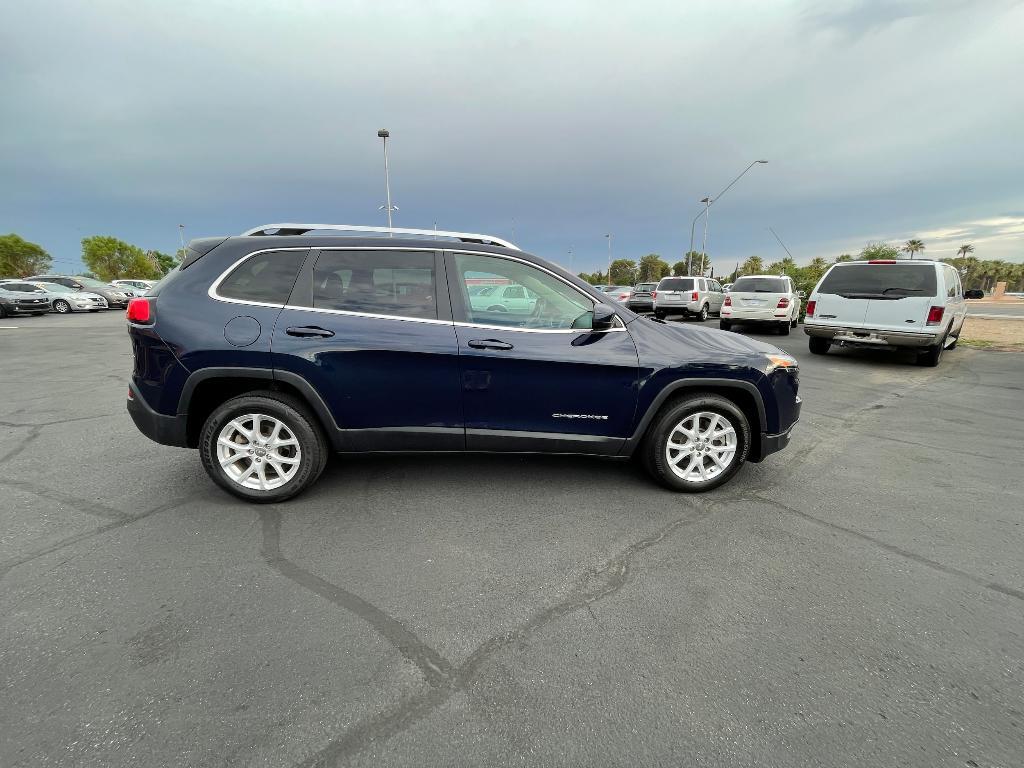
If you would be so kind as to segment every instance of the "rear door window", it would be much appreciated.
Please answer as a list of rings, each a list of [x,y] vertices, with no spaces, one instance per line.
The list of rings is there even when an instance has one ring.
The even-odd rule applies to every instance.
[[[929,264],[857,264],[836,266],[826,275],[818,289],[819,293],[843,296],[849,298],[898,298],[908,296],[928,297],[936,294],[936,271],[934,266]]]
[[[438,314],[435,287],[435,254],[431,251],[337,251],[323,250],[320,255],[313,272],[312,300],[314,308],[387,316],[426,319],[436,319]]]
[[[301,250],[271,251],[256,254],[248,258],[237,267],[217,286],[216,293],[223,298],[272,305],[283,305],[287,303],[300,268],[307,253],[306,249]]]
[[[741,277],[732,285],[731,292],[742,293],[744,292],[783,293],[788,293],[788,284],[786,280],[782,278],[760,277]]]
[[[658,291],[689,291],[694,289],[694,278],[663,278],[658,285]]]

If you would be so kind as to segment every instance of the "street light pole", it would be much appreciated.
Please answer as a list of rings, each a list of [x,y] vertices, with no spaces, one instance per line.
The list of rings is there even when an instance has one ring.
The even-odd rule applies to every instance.
[[[569,259],[569,270],[572,274],[573,270],[573,250],[571,245],[568,251]]]
[[[712,200],[708,196],[700,201],[705,203],[704,233],[703,237],[700,267],[699,275],[703,277],[705,257],[709,217],[709,210]]]
[[[184,229],[184,224],[178,224],[179,231],[179,235],[181,244],[181,259],[184,260],[185,256],[185,243],[183,235]]]
[[[700,212],[694,219],[691,228],[690,248],[688,252],[688,265],[687,272],[690,273],[690,262],[691,258],[689,254],[693,251],[693,244],[695,223],[702,215],[706,216],[709,212],[710,205],[717,201],[755,165],[760,164],[767,164],[768,160],[756,160],[749,165],[720,192],[716,196],[700,201],[706,203],[705,210]],[[705,221],[705,242],[706,244],[707,225],[707,221]],[[703,248],[702,250],[702,268],[703,266]]]
[[[378,137],[382,138],[383,142],[385,170],[386,190],[386,207],[388,228],[392,229],[392,211],[398,208],[392,206],[390,191],[389,174],[389,167],[387,147],[387,140],[390,135],[388,130],[384,129],[380,129],[377,133]],[[388,234],[393,237],[393,232]]]
[[[607,238],[608,244],[608,267],[607,278],[609,286],[612,283],[610,274],[610,270],[612,261],[612,234],[609,233],[604,236]]]

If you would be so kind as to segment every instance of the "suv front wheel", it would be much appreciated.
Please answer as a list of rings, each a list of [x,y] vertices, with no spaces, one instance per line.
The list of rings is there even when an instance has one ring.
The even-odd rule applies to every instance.
[[[328,455],[326,443],[314,420],[303,405],[292,397],[275,392],[262,392],[243,395],[226,401],[207,418],[200,437],[199,448],[204,469],[217,484],[232,494],[248,501],[265,503],[280,502],[297,495],[315,481],[325,467]]]
[[[741,410],[731,400],[709,393],[691,395],[676,401],[657,417],[642,448],[644,463],[653,477],[670,489],[686,492],[702,492],[723,485],[740,469],[748,454],[751,440],[749,424]]]

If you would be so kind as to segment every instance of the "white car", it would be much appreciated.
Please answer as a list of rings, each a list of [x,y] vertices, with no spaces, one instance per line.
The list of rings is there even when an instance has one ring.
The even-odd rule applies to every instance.
[[[154,286],[156,281],[137,279],[120,279],[111,281],[112,285],[126,290],[131,292],[133,296],[144,296]]]
[[[101,295],[85,291],[77,291],[67,286],[55,283],[33,281],[31,284],[44,291],[51,300],[52,311],[59,314],[64,314],[81,311],[96,312],[109,308],[105,298]]]
[[[503,313],[508,312],[518,314],[530,314],[534,311],[538,295],[521,285],[513,284],[487,286],[469,297],[472,309]]]
[[[791,328],[797,327],[800,314],[801,300],[789,277],[773,275],[752,275],[739,277],[725,297],[720,314],[720,328],[727,331],[736,323],[770,323],[783,335],[788,335]]]
[[[628,286],[608,286],[601,290],[611,298],[620,303],[626,303],[629,299],[632,293],[632,287]]]
[[[722,310],[725,295],[720,284],[715,279],[698,277],[676,277],[662,277],[657,287],[652,293],[654,314],[657,319],[663,319],[669,314],[682,314],[683,318],[694,316],[703,323],[711,312],[717,314]]]
[[[957,270],[946,264],[929,260],[874,260],[845,262],[833,265],[820,280],[809,298],[804,326],[812,354],[826,354],[832,345],[878,348],[910,348],[918,350],[918,363],[929,366],[937,365],[944,350],[954,348],[966,317],[966,299],[980,298],[983,292],[975,290],[964,291]]]

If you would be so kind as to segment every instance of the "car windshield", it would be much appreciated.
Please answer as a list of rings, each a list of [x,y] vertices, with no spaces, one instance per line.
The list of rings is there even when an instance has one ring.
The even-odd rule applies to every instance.
[[[896,299],[908,296],[934,296],[936,292],[936,268],[930,264],[896,264],[853,264],[836,266],[826,275],[818,289],[818,293],[843,296],[849,298],[877,298]]]
[[[783,293],[788,292],[788,287],[785,280],[779,278],[763,277],[740,277],[731,287],[731,292],[754,292]]]
[[[649,292],[655,289],[657,284],[653,283],[644,283],[636,285],[635,291],[645,291]]]
[[[657,287],[661,291],[682,291],[693,290],[695,282],[693,278],[666,278],[661,280]]]
[[[33,284],[45,291],[53,293],[73,293],[74,291],[69,287],[54,283],[42,282]]]
[[[111,289],[111,285],[95,279],[84,277],[73,278],[84,286],[88,287],[104,289]]]

